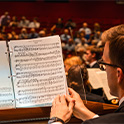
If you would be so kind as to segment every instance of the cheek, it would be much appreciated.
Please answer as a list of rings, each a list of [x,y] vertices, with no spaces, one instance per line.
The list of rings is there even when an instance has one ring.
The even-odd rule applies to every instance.
[[[89,60],[90,58],[90,56],[88,55],[86,55],[86,59]]]
[[[111,69],[110,71],[110,69],[106,69],[107,75],[108,84],[110,91],[111,95],[115,95],[116,97],[117,91],[117,81],[116,72],[115,71]]]

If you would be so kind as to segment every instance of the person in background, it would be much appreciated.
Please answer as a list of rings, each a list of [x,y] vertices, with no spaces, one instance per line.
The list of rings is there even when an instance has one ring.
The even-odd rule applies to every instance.
[[[99,48],[98,48],[94,46],[88,46],[86,50],[85,57],[87,64],[88,62],[87,67],[92,68],[99,68],[99,64],[97,62],[100,58],[101,57],[100,54]]]
[[[69,91],[70,95],[62,96],[58,96],[54,99],[51,110],[50,118],[51,118],[49,122],[47,123],[51,122],[51,124],[63,124],[69,121],[71,117],[72,113],[73,113],[74,116],[82,120],[83,120],[83,124],[123,124],[124,122],[124,26],[123,24],[111,28],[105,31],[102,35],[102,40],[107,42],[106,43],[104,49],[103,55],[101,60],[99,61],[100,67],[102,70],[106,71],[107,75],[108,85],[110,89],[110,94],[115,96],[118,97],[119,101],[119,106],[117,110],[113,113],[108,114],[98,117],[100,116],[91,111],[85,106],[78,93],[77,93],[72,89],[70,87]],[[60,118],[60,120],[58,119],[56,118]]]
[[[36,21],[38,20],[36,16],[34,19],[33,17],[33,21],[29,23],[28,29],[29,28],[40,28],[40,22]]]
[[[76,28],[76,24],[75,21],[74,23],[72,19],[68,19],[68,20],[65,24],[65,28],[69,29],[69,28],[73,29]]]
[[[13,16],[12,19],[12,21],[10,21],[9,26],[13,28],[18,27],[18,21],[16,16]]]
[[[98,47],[100,45],[98,45],[101,40],[101,38],[102,32],[98,31],[92,36],[92,39],[91,44],[97,46]]]
[[[1,27],[5,27],[9,25],[10,21],[9,11],[8,13],[7,10],[4,14],[4,16],[3,14],[0,18],[0,25]]]
[[[65,50],[67,55],[69,54],[73,55],[75,52],[75,46],[74,42],[72,38],[69,38],[67,45],[66,43],[64,47],[63,45],[63,50]]]
[[[46,36],[46,32],[43,30],[42,29],[39,33],[39,37],[45,37]]]
[[[58,22],[51,27],[51,31],[53,34],[57,32],[57,30],[61,33],[64,27],[63,19],[62,18],[58,18],[57,21]]]
[[[92,33],[93,31],[93,34],[96,34],[97,31],[100,31],[101,33],[101,28],[100,24],[96,22],[96,24],[95,22],[93,26],[94,26]]]
[[[68,42],[71,37],[69,34],[69,30],[68,29],[64,29],[64,30],[63,34],[60,35],[61,41],[65,43],[66,44],[68,44]]]
[[[11,34],[12,35],[11,40],[18,40],[19,38],[18,33],[17,35],[15,31],[12,31]]]
[[[19,35],[19,39],[27,39],[28,37],[27,29],[26,28],[22,28],[21,31],[21,33]]]
[[[90,36],[92,33],[91,29],[89,28],[87,22],[85,22],[82,24],[82,28],[79,29],[79,32],[85,31],[85,37],[87,40],[91,37]]]
[[[79,45],[77,44],[81,43],[81,39],[80,34],[77,30],[77,32],[75,32],[74,39],[75,45]]]
[[[87,42],[86,44],[86,39],[83,37],[81,37],[80,41],[81,39],[81,43],[78,43],[75,47],[76,52],[79,48],[83,48],[86,53],[86,50],[88,46]]]
[[[91,90],[92,88],[88,79],[89,79],[88,72],[85,64],[81,64],[83,65],[75,65],[71,67],[68,71],[67,80],[68,86],[75,90],[75,91],[80,95],[81,99],[85,100],[85,99],[89,101],[102,102],[104,103],[104,101],[102,97],[98,95],[91,93]]]
[[[30,31],[29,35],[28,36],[29,39],[36,38],[38,37],[38,33],[36,32],[35,28],[31,28]]]
[[[23,16],[22,16],[20,21],[18,25],[19,28],[28,28],[30,21],[25,18],[27,17]]]
[[[67,58],[64,60],[65,71],[67,75],[68,74],[68,70],[71,69],[69,68],[75,65],[81,65],[82,63],[82,61],[80,57],[76,56],[71,56],[73,57]]]
[[[85,53],[84,58],[86,60],[87,68],[99,68],[98,60],[101,58],[100,52],[101,53],[100,49],[95,46],[92,45],[92,46],[87,47],[87,49]],[[92,89],[92,93],[102,96],[103,96],[103,92],[104,93],[102,88],[97,88],[99,89]]]

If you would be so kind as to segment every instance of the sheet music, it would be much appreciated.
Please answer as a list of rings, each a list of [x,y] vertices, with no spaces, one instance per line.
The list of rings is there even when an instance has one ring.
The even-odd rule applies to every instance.
[[[95,89],[102,88],[103,86],[100,78],[97,74],[98,71],[101,71],[99,69],[89,68],[88,69],[89,80],[94,90]]]
[[[12,70],[13,75],[17,75],[13,78],[14,82],[15,94],[17,100],[16,105],[18,107],[23,107],[42,106],[52,105],[51,104],[56,95],[60,94],[66,94],[66,89],[67,87],[66,82],[66,78],[64,68],[62,53],[61,46],[61,42],[59,36],[51,36],[51,37],[32,39],[27,40],[11,41],[10,44],[10,48],[13,52],[11,56]]]
[[[103,89],[106,95],[106,96],[108,99],[109,100],[116,98],[118,98],[110,94],[110,90],[108,84],[106,71],[98,71],[97,73],[101,79],[102,82],[101,82],[103,86]]]
[[[4,41],[0,41],[0,109],[5,109],[14,108],[15,106],[14,98],[13,93],[13,89],[11,81],[11,80],[12,79],[7,77],[10,76],[10,72],[9,63],[7,55],[7,51],[6,42]]]
[[[106,71],[101,71],[100,69],[96,69],[92,68],[90,69],[88,69],[89,79],[91,86],[95,89],[99,88],[103,88],[104,92],[105,93],[108,100],[110,100],[114,98],[116,98],[116,97],[111,95],[109,91],[110,90],[108,84],[107,78]]]

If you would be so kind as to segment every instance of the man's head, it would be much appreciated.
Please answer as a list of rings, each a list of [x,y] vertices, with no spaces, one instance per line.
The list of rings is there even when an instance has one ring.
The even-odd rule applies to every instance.
[[[87,48],[85,57],[87,62],[88,61],[90,63],[91,63],[99,59],[100,55],[100,53],[99,49],[94,46],[91,46],[87,47]]]
[[[36,32],[35,28],[31,28],[30,31],[31,33],[35,33]]]
[[[106,70],[107,74],[108,84],[110,89],[110,93],[113,95],[118,96],[120,99],[123,96],[124,92],[124,73],[123,75],[124,71],[123,72],[124,68],[124,25],[118,25],[120,26],[116,26],[112,28],[111,28],[103,33],[102,36],[102,41],[106,42],[104,50],[103,57],[102,57],[104,62],[112,65],[106,65]],[[113,65],[115,66],[110,66]]]
[[[10,13],[6,11],[4,14],[6,16],[10,15],[8,14]]]
[[[40,38],[41,37],[45,37],[46,36],[46,32],[43,30],[42,29],[39,33]]]
[[[64,29],[64,34],[67,34],[65,35],[69,34],[69,30],[68,29]]]
[[[62,18],[58,18],[58,23],[61,24],[63,19]]]
[[[22,28],[21,31],[21,33],[27,33],[27,29],[26,28]]]
[[[83,28],[87,28],[88,26],[88,25],[85,21],[83,24]]]

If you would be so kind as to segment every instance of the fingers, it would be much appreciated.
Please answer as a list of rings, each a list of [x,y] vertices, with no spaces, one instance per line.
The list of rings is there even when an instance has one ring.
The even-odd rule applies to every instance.
[[[55,99],[55,103],[58,104],[60,103],[60,95],[58,95]]]
[[[71,88],[68,88],[68,92],[69,91],[71,97],[72,97],[78,93],[76,92]]]
[[[68,88],[70,94],[71,92],[71,95],[74,91],[75,92],[72,88]]]
[[[66,95],[66,100],[68,101],[69,105],[69,109],[72,113],[73,109],[73,108],[75,104],[75,100],[68,95]]]
[[[69,110],[73,110],[73,108],[75,104],[75,100],[68,95],[66,97],[67,102],[68,100],[69,106]]]
[[[56,106],[56,104],[58,104],[60,100],[60,96],[58,96],[60,95],[56,96],[52,103],[52,108]]]
[[[57,104],[61,104],[61,103],[65,105],[67,105],[67,101],[68,103],[71,102],[74,104],[75,104],[75,99],[73,97],[72,99],[70,95],[66,95],[66,99],[65,96],[65,95],[60,96],[59,94],[56,98],[55,96],[54,102],[53,100],[52,105],[54,108],[56,105]]]
[[[75,103],[75,99],[71,98],[70,95],[66,95],[66,99],[68,102],[72,102]]]
[[[65,95],[62,95],[60,98],[62,104],[63,104],[67,105],[65,97]]]

